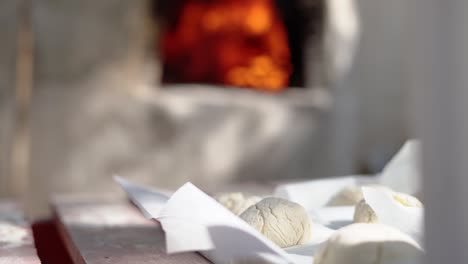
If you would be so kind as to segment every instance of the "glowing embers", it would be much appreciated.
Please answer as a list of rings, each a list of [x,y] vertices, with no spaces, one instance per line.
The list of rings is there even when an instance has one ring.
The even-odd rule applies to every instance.
[[[286,31],[274,5],[274,0],[220,0],[216,1],[198,0],[187,0],[181,8],[174,23],[170,23],[162,39],[162,46],[164,65],[163,81],[173,83],[206,83],[232,85],[270,91],[279,91],[288,86],[288,82],[292,69]]]

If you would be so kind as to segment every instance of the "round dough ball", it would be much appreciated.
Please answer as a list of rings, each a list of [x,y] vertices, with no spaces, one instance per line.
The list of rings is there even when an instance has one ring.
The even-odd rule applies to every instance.
[[[368,205],[364,199],[363,199],[356,205],[354,213],[353,220],[356,223],[378,223],[378,218],[374,210]]]
[[[400,203],[401,204],[408,207],[415,207],[422,208],[423,206],[423,205],[419,199],[415,197],[408,194],[403,193],[399,192],[393,192],[393,199]]]
[[[326,206],[354,206],[358,204],[363,198],[362,190],[361,188],[362,186],[348,186],[344,188],[330,199]],[[369,184],[367,185],[363,185],[363,186],[381,189],[389,191],[391,191],[391,189],[385,186],[376,184]]]
[[[307,212],[301,205],[284,199],[274,197],[270,197],[262,200],[256,204],[250,207],[240,215],[241,218],[279,246],[284,248],[305,243],[309,240],[311,231],[310,222]]]
[[[355,223],[379,223],[378,218],[374,210],[373,210],[363,198],[356,206],[354,214],[353,219]],[[411,207],[417,207],[421,208],[423,205],[417,198],[407,194],[403,193],[396,192],[392,192],[392,196],[394,200],[398,202],[404,206]]]
[[[423,252],[420,246],[411,237],[395,228],[389,226],[378,224],[364,224],[360,223],[347,226],[339,230],[329,238],[329,240],[314,254],[314,264],[385,264],[408,263],[417,263]]]
[[[231,193],[223,193],[216,196],[215,199],[221,204],[236,215],[239,215],[248,208],[261,200],[261,197],[255,196],[248,196],[243,194],[239,192],[235,192]]]
[[[359,201],[363,199],[363,195],[360,186],[348,186],[344,188],[330,199],[330,200],[327,204],[327,206],[351,206],[356,205]]]

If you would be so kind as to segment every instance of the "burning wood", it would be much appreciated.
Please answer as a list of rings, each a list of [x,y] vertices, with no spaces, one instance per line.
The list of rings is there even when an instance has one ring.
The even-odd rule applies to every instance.
[[[187,0],[179,11],[175,22],[169,25],[162,39],[162,44],[164,67],[164,82],[175,83],[209,83],[239,86],[268,91],[280,91],[286,87],[292,70],[287,36],[285,27],[281,20],[273,0],[220,0],[216,1],[196,0]]]

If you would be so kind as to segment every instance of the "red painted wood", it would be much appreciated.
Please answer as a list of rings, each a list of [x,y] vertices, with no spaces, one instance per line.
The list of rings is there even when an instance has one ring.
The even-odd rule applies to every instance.
[[[33,237],[31,229],[28,223],[25,219],[21,209],[18,205],[12,202],[0,201],[0,264],[36,264],[41,263],[37,255]]]
[[[170,263],[193,264],[211,263],[197,253],[186,253],[170,255],[165,254],[165,239],[163,231],[157,222],[145,219],[137,209],[130,205],[128,201],[122,200],[70,198],[63,197],[54,199],[53,206],[56,216],[59,231],[72,258],[74,263],[87,264],[154,263],[168,264]]]
[[[55,221],[51,220],[43,220],[41,221],[34,222],[32,226],[35,243],[38,255],[42,262],[48,264],[56,264],[73,263],[72,259],[67,250],[62,239],[59,234]]]

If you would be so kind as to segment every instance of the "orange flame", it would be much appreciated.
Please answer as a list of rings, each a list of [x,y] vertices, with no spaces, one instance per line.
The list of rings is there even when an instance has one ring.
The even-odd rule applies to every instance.
[[[288,80],[292,69],[290,59],[290,53],[285,28],[274,6],[273,0],[220,0],[216,1],[196,0],[187,0],[180,11],[176,24],[169,28],[162,39],[162,43],[164,66],[164,80],[168,82],[191,82],[214,83],[247,87],[270,91],[280,91],[288,85]]]

